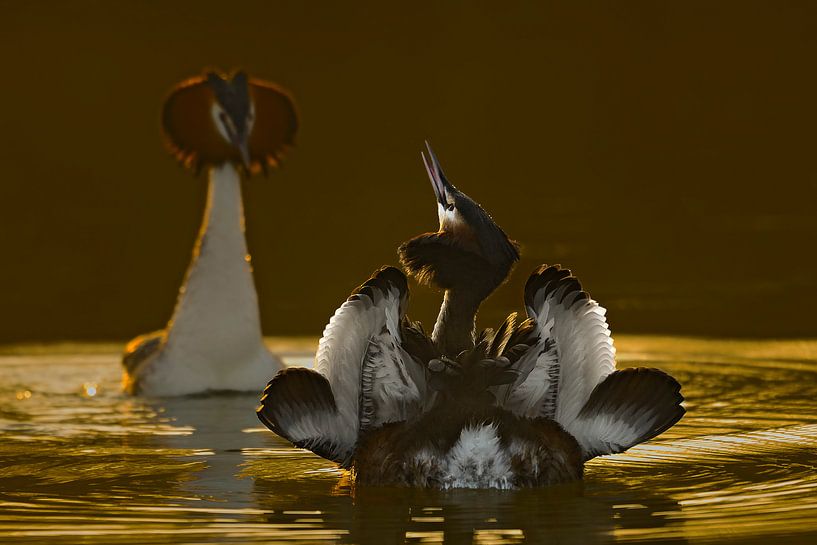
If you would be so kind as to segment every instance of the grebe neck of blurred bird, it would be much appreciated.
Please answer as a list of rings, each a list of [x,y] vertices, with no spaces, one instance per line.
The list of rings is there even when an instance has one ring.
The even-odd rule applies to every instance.
[[[168,348],[172,350],[180,345],[186,345],[188,339],[196,344],[196,351],[215,351],[215,355],[221,354],[236,362],[246,351],[256,351],[263,342],[256,294],[244,231],[244,217],[241,190],[241,176],[231,161],[210,168],[206,210],[185,281],[180,291],[176,307],[168,329]]]

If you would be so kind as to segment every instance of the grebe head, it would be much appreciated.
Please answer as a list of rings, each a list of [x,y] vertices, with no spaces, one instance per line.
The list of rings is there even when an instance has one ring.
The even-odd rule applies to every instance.
[[[421,155],[436,197],[439,226],[438,232],[419,235],[402,244],[398,251],[402,263],[410,273],[422,281],[435,284],[445,290],[463,284],[475,288],[479,286],[491,291],[503,282],[519,257],[518,246],[504,232],[481,206],[448,181],[431,147],[426,143],[428,154]]]
[[[252,130],[254,121],[254,105],[250,97],[247,75],[243,72],[236,72],[231,79],[222,77],[213,71],[206,74],[207,81],[214,95],[214,100],[211,107],[212,119],[221,137],[229,144],[238,150],[243,164],[248,170],[251,163],[249,152],[249,135]]]
[[[294,142],[294,136],[297,129],[297,117],[293,101],[285,91],[273,84],[249,78],[244,71],[236,71],[230,77],[212,70],[203,75],[186,80],[173,89],[165,102],[163,110],[163,130],[168,147],[181,163],[197,172],[205,167],[231,163],[248,173],[267,172],[269,166],[277,166],[283,154]]]

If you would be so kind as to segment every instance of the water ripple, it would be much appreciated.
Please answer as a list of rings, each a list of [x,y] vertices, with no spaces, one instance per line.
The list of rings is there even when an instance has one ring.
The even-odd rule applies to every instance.
[[[92,345],[5,349],[0,360],[0,540],[16,543],[239,543],[258,542],[359,543],[567,543],[661,542],[810,543],[817,537],[817,341],[729,341],[648,337],[623,337],[617,340],[621,364],[661,366],[684,383],[687,417],[657,440],[621,454],[590,461],[584,482],[536,490],[439,492],[384,488],[355,488],[347,475],[329,463],[266,432],[254,418],[255,395],[200,397],[169,400],[131,399],[120,394],[117,347]],[[308,364],[309,355],[284,342],[290,363]]]

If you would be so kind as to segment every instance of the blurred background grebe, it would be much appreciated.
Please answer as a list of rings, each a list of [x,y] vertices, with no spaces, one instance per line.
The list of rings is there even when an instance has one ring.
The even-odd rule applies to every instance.
[[[25,2],[1,0],[0,52],[5,77],[0,92],[0,245],[6,257],[0,272],[0,540],[16,543],[387,542],[770,542],[808,543],[817,539],[815,452],[817,445],[817,340],[816,304],[817,164],[812,160],[817,122],[816,5],[804,2],[506,4],[485,2],[408,4],[263,2]],[[128,398],[119,392],[119,351],[131,333],[160,328],[171,312],[207,194],[205,179],[192,180],[163,149],[158,129],[160,103],[173,84],[207,66],[237,67],[290,88],[302,114],[297,147],[274,178],[243,186],[247,233],[268,344],[290,364],[309,364],[318,333],[349,291],[381,264],[396,263],[395,246],[423,229],[434,229],[419,151],[427,136],[446,159],[447,175],[464,182],[522,248],[523,257],[510,281],[484,304],[479,322],[496,325],[510,306],[521,307],[520,289],[533,267],[543,262],[569,265],[607,310],[622,365],[657,365],[684,384],[688,415],[667,434],[628,453],[594,461],[582,484],[525,492],[463,491],[440,494],[397,489],[352,489],[331,465],[260,430],[253,395],[160,399]],[[430,324],[439,305],[439,294],[414,288],[409,314]]]

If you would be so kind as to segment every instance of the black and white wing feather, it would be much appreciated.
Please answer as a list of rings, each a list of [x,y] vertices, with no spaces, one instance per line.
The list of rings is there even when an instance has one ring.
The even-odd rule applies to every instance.
[[[531,417],[547,417],[555,420],[564,426],[576,417],[595,386],[615,369],[615,351],[604,316],[606,311],[582,291],[580,282],[569,271],[558,266],[541,266],[529,279],[525,288],[525,301],[528,317],[534,320],[539,334],[539,343],[524,356],[517,366],[520,376],[504,407],[520,415]]]
[[[378,271],[365,283],[357,289],[335,313],[326,327],[317,352],[314,371],[289,369],[281,372],[268,384],[258,410],[259,419],[273,431],[302,447],[345,465],[350,463],[360,433],[390,422],[405,420],[419,410],[424,392],[423,370],[406,352],[402,345],[401,322],[405,314],[408,292],[406,277],[392,266]]]
[[[293,367],[281,370],[268,384],[264,391],[257,413],[259,420],[272,431],[290,441],[300,448],[305,448],[325,458],[345,464],[351,455],[350,449],[354,444],[354,440],[342,429],[337,405],[330,384],[324,376],[309,369]]]
[[[671,376],[657,369],[647,368],[630,368],[617,371],[607,376],[595,389],[568,431],[576,437],[581,446],[586,460],[601,455],[622,452],[635,445],[651,439],[667,430],[682,418],[686,410],[681,405],[683,398],[680,392],[681,385]]]
[[[651,438],[674,424],[682,415],[680,385],[671,377],[657,370],[646,369],[615,371],[615,350],[605,316],[606,311],[583,290],[579,281],[565,268],[543,265],[535,271],[526,284],[525,303],[529,318],[535,320],[540,342],[530,349],[515,366],[521,375],[508,394],[503,407],[520,415],[530,417],[545,417],[555,420],[578,440],[587,459],[597,455],[623,451],[633,445]]]

